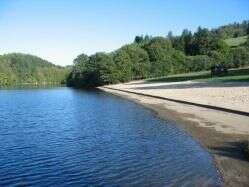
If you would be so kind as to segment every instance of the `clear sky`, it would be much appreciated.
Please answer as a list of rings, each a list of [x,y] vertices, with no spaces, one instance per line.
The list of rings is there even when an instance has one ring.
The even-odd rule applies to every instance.
[[[135,36],[140,34],[159,35],[166,36],[169,30],[173,31],[173,34],[180,34],[183,29],[187,28],[193,31],[199,26],[211,28],[234,22],[240,22],[249,18],[249,0],[0,0],[0,54],[15,52],[30,53],[41,57],[59,65],[67,65],[72,64],[73,59],[81,53],[92,54],[98,51],[104,51],[108,52],[118,48],[124,44],[132,42]]]

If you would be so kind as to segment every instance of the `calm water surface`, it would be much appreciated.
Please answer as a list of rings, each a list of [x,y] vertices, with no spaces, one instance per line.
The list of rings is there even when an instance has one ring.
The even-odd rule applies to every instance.
[[[100,92],[75,90],[67,88],[54,88],[52,89],[32,89],[0,90],[0,186],[183,186],[219,186],[219,178],[217,172],[212,163],[211,156],[190,137],[172,123],[163,121],[158,118],[150,111],[134,103]]]

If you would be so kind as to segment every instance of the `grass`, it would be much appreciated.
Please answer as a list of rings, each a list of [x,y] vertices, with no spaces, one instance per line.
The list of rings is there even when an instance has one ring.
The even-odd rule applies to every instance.
[[[249,82],[249,66],[248,68],[232,69],[229,70],[227,75],[226,76],[216,77],[211,77],[210,71],[194,72],[195,73],[180,74],[164,77],[155,78],[145,80],[148,82],[172,82],[189,81],[187,80],[202,82]]]
[[[228,45],[231,47],[235,47],[240,45],[246,42],[248,36],[241,36],[243,37],[231,38],[225,40],[225,41],[227,44]]]

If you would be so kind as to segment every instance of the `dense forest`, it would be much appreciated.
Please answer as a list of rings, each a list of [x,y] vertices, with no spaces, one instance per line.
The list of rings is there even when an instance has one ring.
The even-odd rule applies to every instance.
[[[69,73],[69,69],[57,66],[47,61],[35,56],[25,54],[15,53],[10,53],[12,54],[0,55],[0,86],[6,86],[22,84],[56,84],[65,83],[66,78]]]
[[[249,21],[244,21],[241,23],[236,23],[209,30],[209,29],[200,27],[193,33],[185,28],[180,36],[174,36],[172,32],[169,32],[167,36],[163,37],[140,36],[136,36],[133,43],[123,46],[119,49],[110,53],[99,52],[90,56],[85,54],[81,54],[74,60],[74,64],[72,70],[67,79],[67,83],[69,86],[80,87],[93,87],[103,85],[153,77],[166,76],[172,74],[209,70],[211,66],[218,64],[222,64],[228,68],[237,68],[249,65],[249,38],[245,36],[249,35]],[[246,41],[232,46],[225,40],[227,39],[243,37]]]

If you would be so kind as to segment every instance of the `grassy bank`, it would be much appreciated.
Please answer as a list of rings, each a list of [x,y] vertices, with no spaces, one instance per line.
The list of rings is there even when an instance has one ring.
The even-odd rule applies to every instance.
[[[226,76],[216,77],[211,77],[210,71],[205,71],[190,73],[173,75],[165,77],[162,77],[145,80],[148,82],[174,82],[187,81],[192,80],[190,81],[207,82],[238,82],[236,81],[243,82],[249,82],[249,67],[246,68],[235,69],[231,69],[229,70],[227,75]]]
[[[236,47],[245,43],[247,39],[248,36],[241,36],[243,37],[232,38],[226,39],[225,42],[226,42],[228,46],[232,47]]]

